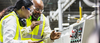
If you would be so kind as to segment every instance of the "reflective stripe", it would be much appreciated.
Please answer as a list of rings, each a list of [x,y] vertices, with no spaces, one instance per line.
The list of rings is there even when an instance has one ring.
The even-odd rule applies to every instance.
[[[4,43],[2,42],[0,42],[0,43]]]
[[[19,36],[18,40],[21,40],[20,29],[19,30]]]
[[[33,35],[33,38],[39,39],[43,38],[39,35]]]
[[[33,38],[40,39],[42,38],[41,33],[42,33],[43,21],[43,14],[41,14],[40,21],[42,21],[42,22],[39,26],[39,28],[38,35],[33,35]]]
[[[33,35],[29,34],[26,36],[22,38],[31,38],[31,36]]]
[[[41,14],[40,22],[41,20],[42,22],[39,26],[39,28],[38,35],[42,36],[41,35],[43,24],[43,15]]]

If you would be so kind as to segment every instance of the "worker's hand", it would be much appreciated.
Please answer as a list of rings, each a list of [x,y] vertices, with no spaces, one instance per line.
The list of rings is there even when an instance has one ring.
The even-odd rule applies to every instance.
[[[41,42],[35,41],[28,41],[28,43],[39,43]]]
[[[61,34],[61,32],[57,32],[53,31],[52,32],[50,36],[51,40],[59,39]]]
[[[43,22],[41,21],[32,21],[31,27],[32,31],[35,27],[36,26],[41,24]]]

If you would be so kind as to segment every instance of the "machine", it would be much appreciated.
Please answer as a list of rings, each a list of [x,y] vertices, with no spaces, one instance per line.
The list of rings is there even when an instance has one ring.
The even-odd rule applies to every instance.
[[[54,43],[86,43],[88,39],[88,38],[93,30],[94,30],[95,23],[95,19],[93,18],[89,19],[88,19],[78,22],[80,23],[75,23],[71,25],[65,29],[64,29],[61,31],[60,31],[62,34],[60,38],[54,41]]]

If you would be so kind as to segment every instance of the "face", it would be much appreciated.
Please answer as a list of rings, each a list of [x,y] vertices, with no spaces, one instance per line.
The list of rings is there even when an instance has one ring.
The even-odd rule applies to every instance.
[[[32,15],[33,9],[33,5],[27,8],[23,7],[25,8],[22,8],[22,14],[23,18],[27,18],[26,19],[30,17]]]
[[[33,5],[34,7],[33,8],[34,12],[32,13],[33,19],[37,20],[38,18],[39,16],[40,18],[42,11],[43,13],[43,9],[44,5],[42,0],[33,0],[31,1],[35,4]]]
[[[43,12],[43,8],[39,6],[36,6],[36,4],[33,8],[34,11],[32,15],[34,16],[34,19],[38,19],[38,16],[39,18],[42,12]]]

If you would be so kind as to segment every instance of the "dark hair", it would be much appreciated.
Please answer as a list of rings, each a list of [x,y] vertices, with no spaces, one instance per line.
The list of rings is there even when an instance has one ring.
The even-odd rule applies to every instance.
[[[17,1],[15,6],[10,6],[0,12],[0,21],[1,19],[1,18],[8,14],[9,13],[13,11],[15,11],[21,9],[22,5],[23,6],[26,8],[30,7],[30,6],[34,4],[30,1],[32,0],[19,0]]]
[[[17,10],[18,10],[23,6],[26,8],[30,7],[30,6],[34,4],[29,0],[19,0],[16,4],[14,8]]]
[[[0,21],[1,19],[2,18],[10,12],[12,12],[14,7],[12,6],[10,6],[4,9],[0,12]]]

